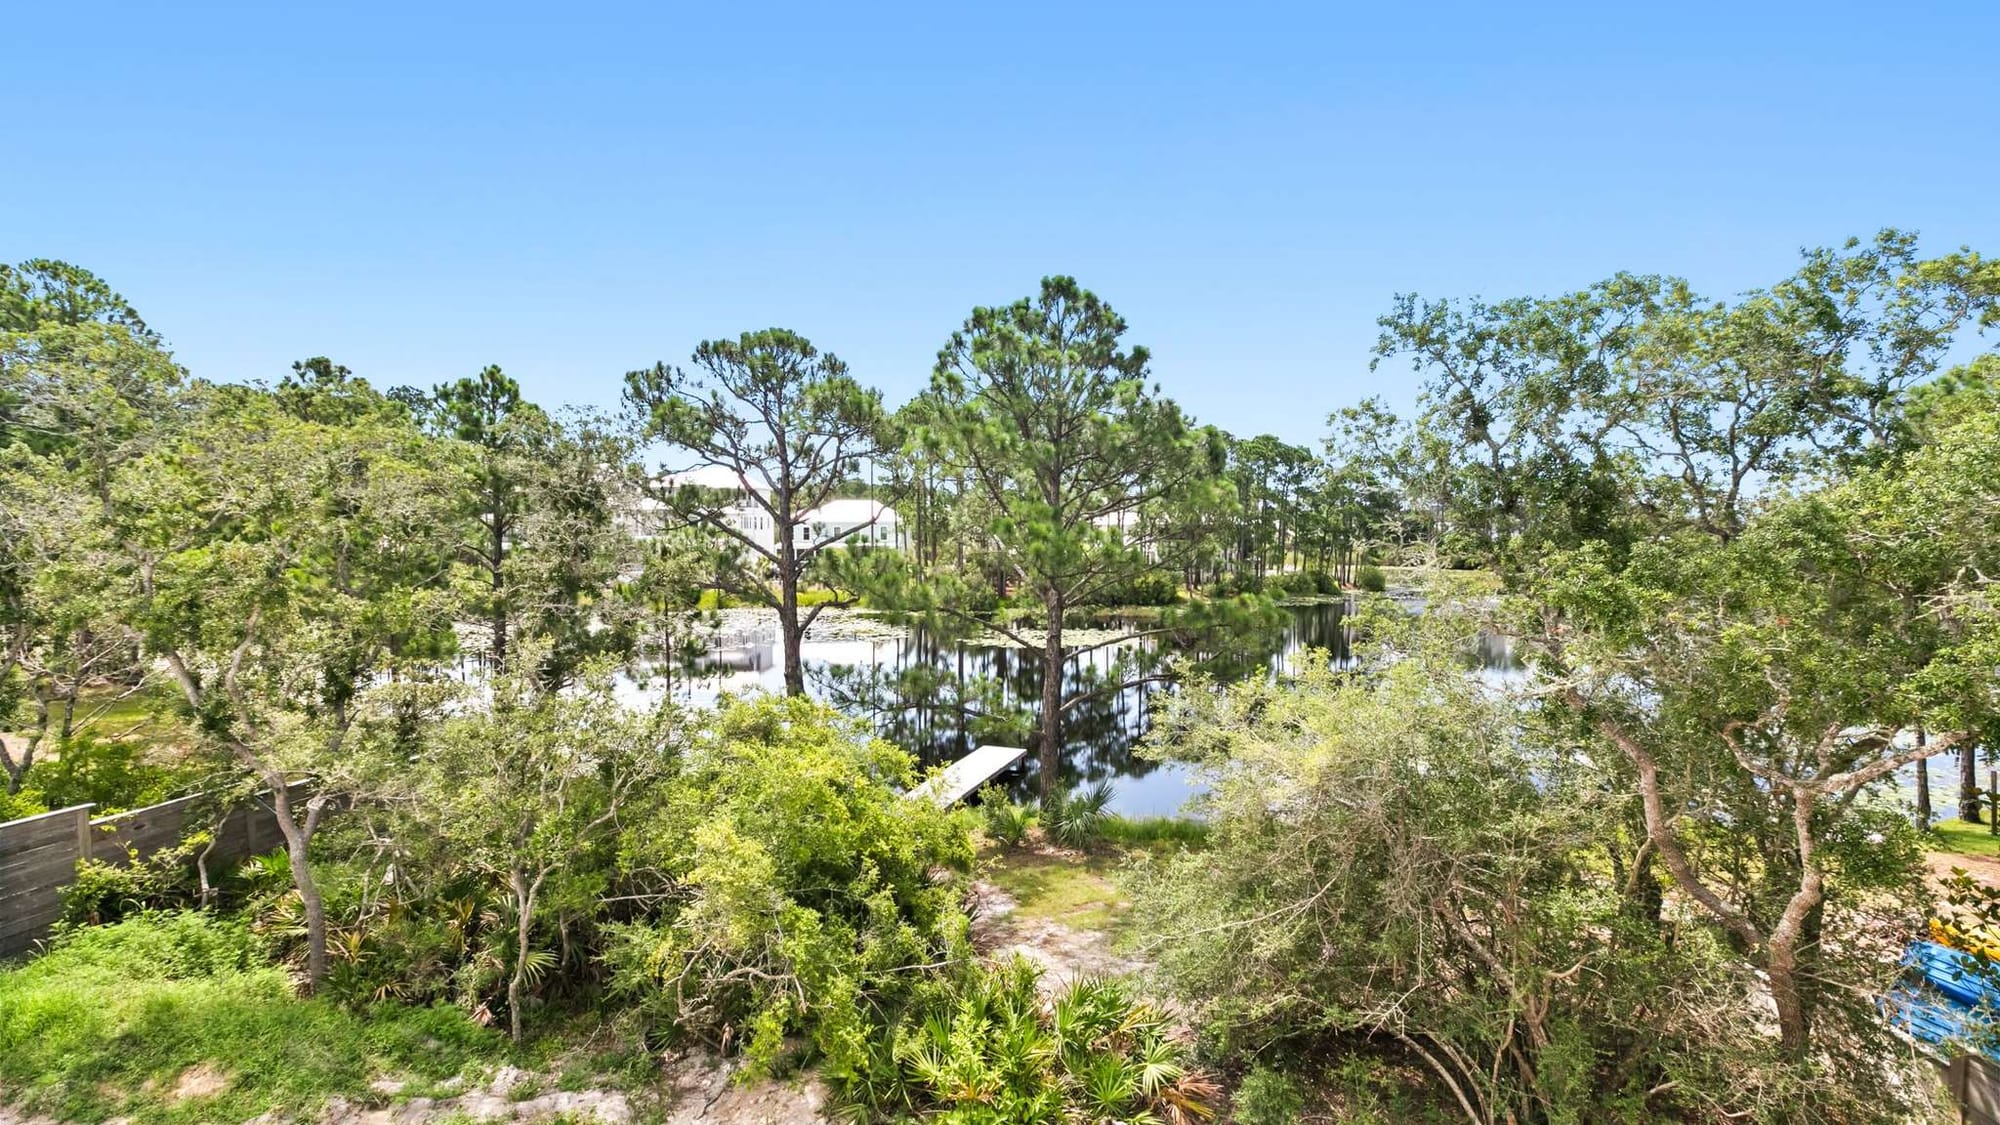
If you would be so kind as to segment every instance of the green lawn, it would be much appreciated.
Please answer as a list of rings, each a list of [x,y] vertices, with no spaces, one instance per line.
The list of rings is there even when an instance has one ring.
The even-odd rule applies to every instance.
[[[183,733],[177,708],[178,698],[162,685],[150,685],[137,690],[113,686],[99,686],[83,689],[76,704],[73,721],[76,732],[103,738],[126,738],[150,744],[178,745]],[[19,729],[32,722],[32,712],[25,702],[10,726]]]
[[[1969,824],[1954,816],[1939,821],[1930,829],[1929,842],[1930,850],[1955,854],[1983,856],[2000,856],[2000,836],[1991,835],[1987,824]]]
[[[0,1086],[17,1107],[67,1120],[102,1120],[118,1115],[162,1124],[242,1121],[268,1112],[280,1120],[311,1119],[330,1095],[368,1098],[370,1080],[386,1076],[425,1084],[463,1073],[474,1075],[507,1057],[506,1041],[450,1007],[420,1008],[383,1004],[360,1010],[296,996],[288,975],[264,962],[246,926],[197,912],[145,917],[82,932],[51,953],[0,973]]]

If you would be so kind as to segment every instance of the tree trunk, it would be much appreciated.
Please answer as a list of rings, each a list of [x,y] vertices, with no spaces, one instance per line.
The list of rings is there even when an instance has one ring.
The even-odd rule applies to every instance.
[[[1916,807],[1919,829],[1929,830],[1932,819],[1932,811],[1927,758],[1920,758],[1915,762],[1916,770]],[[1927,744],[1927,732],[1920,726],[1915,734],[1919,748]]]
[[[519,870],[509,872],[517,910],[517,945],[515,962],[507,990],[511,1039],[518,1044],[522,1037],[521,988],[525,978],[525,967],[530,948],[532,911],[534,891]]]
[[[1799,979],[1796,951],[1789,943],[1774,939],[1767,949],[1766,970],[1779,1024],[1780,1050],[1788,1058],[1797,1059],[1805,1056],[1808,1040],[1808,1017]]]
[[[781,593],[779,613],[782,641],[784,650],[783,661],[785,691],[788,696],[804,695],[805,690],[800,650],[803,637],[799,622],[797,580],[795,575],[788,573],[781,578]]]
[[[1040,754],[1041,794],[1045,800],[1057,794],[1062,756],[1062,683],[1064,667],[1062,639],[1064,604],[1059,593],[1048,602],[1047,635],[1043,651],[1040,726]]]
[[[1967,743],[1960,751],[1959,806],[1959,819],[1969,823],[1981,823],[1980,805],[1981,799],[1977,776],[1976,746]]]
[[[17,757],[7,750],[4,741],[0,741],[0,766],[6,774],[6,792],[11,795],[19,792],[32,765],[38,749],[46,734],[51,719],[46,699],[38,691],[36,698],[36,724]]]
[[[506,529],[504,522],[496,517],[492,525],[490,564],[492,607],[490,611],[490,627],[492,631],[490,648],[493,665],[496,671],[505,666],[508,652],[508,619],[504,590],[505,543]]]
[[[289,864],[295,887],[300,895],[307,926],[307,974],[309,990],[316,990],[324,982],[328,968],[326,917],[323,898],[309,866],[309,850],[310,836],[293,815],[290,796],[284,776],[267,774],[264,779],[271,789],[276,822],[285,840]]]

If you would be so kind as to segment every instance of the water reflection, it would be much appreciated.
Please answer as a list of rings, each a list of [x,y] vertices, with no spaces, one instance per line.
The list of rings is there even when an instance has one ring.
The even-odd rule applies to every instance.
[[[809,693],[847,713],[866,718],[883,737],[913,752],[926,765],[956,759],[981,744],[1031,745],[1042,672],[1038,653],[998,645],[933,637],[921,630],[894,628],[862,615],[825,615],[800,648]],[[1195,666],[1221,682],[1294,671],[1308,652],[1323,650],[1339,665],[1350,660],[1352,636],[1345,605],[1334,602],[1292,606],[1274,627],[1234,633],[1222,648],[1176,644],[1173,638],[1133,638],[1072,657],[1066,669],[1065,694],[1093,691],[1066,715],[1061,786],[1111,779],[1115,810],[1132,816],[1175,813],[1194,790],[1181,767],[1142,759],[1134,752],[1150,721],[1153,692],[1170,689],[1162,676],[1168,657],[1179,670]],[[674,697],[700,705],[725,692],[782,691],[783,652],[773,616],[763,611],[730,611],[696,675],[675,677],[670,690]],[[1514,659],[1503,638],[1481,637],[1473,662],[1483,669],[1510,668]],[[1024,800],[1040,790],[1034,755],[1005,780]],[[635,694],[657,697],[662,686],[634,684]]]

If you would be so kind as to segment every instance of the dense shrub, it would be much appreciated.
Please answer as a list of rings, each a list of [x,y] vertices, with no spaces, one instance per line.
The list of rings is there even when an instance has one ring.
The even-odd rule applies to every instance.
[[[1015,847],[1024,842],[1034,819],[1033,810],[1012,800],[1004,791],[993,785],[988,785],[979,790],[976,808],[984,835],[992,842],[1007,847]]]
[[[1180,583],[1170,574],[1154,571],[1136,574],[1125,582],[1093,598],[1092,604],[1103,606],[1163,606],[1175,604],[1180,598]]]
[[[1379,593],[1386,591],[1387,579],[1385,572],[1378,566],[1371,564],[1365,564],[1356,569],[1355,582],[1356,586],[1365,591]]]
[[[1261,1065],[1252,1068],[1245,1076],[1232,1096],[1232,1119],[1240,1125],[1293,1125],[1304,1111],[1305,1097],[1296,1080],[1278,1071]]]
[[[152,804],[169,798],[177,779],[173,771],[146,759],[144,746],[136,742],[78,734],[69,739],[52,757],[38,764],[32,775],[32,783],[49,809],[87,803],[98,805],[93,816]]]
[[[79,864],[73,881],[59,892],[61,901],[60,926],[107,925],[142,911],[188,905],[193,897],[193,872],[189,856],[190,850],[205,841],[199,840],[161,851],[145,860],[114,864],[88,859]]]
[[[53,746],[38,758],[19,793],[0,793],[0,822],[85,803],[97,805],[96,816],[164,801],[190,780],[184,774],[147,759],[145,746],[137,742],[78,733],[59,746]]]
[[[1831,1081],[1781,1058],[1728,947],[1713,929],[1660,908],[1656,884],[1612,876],[1602,859],[1627,832],[1626,810],[1605,804],[1606,778],[1576,755],[1567,732],[1553,737],[1461,672],[1457,634],[1444,624],[1400,639],[1406,658],[1369,678],[1310,668],[1289,684],[1257,680],[1219,691],[1202,686],[1178,694],[1154,736],[1205,773],[1209,846],[1138,870],[1132,922],[1150,937],[1162,979],[1196,1014],[1205,1035],[1232,1058],[1292,1054],[1328,1060],[1355,1046],[1404,1053],[1487,1119],[1556,1122],[1709,1119],[1728,1112],[1759,1121],[1889,1119],[1881,1107],[1924,1094],[1925,1085],[1884,1069],[1896,1055],[1879,1025],[1826,1034],[1821,1047],[1858,1072],[1870,1058],[1884,1081]],[[1499,1062],[1467,1072],[1449,1062],[1466,1057]]]
[[[963,972],[946,987],[927,990],[870,1049],[867,1066],[837,1082],[838,1093],[859,1107],[899,1118],[913,1111],[928,1120],[973,1125],[1053,1121],[1194,1121],[1212,1118],[1219,1089],[1192,1066],[1186,1046],[1172,1036],[1168,1019],[1117,982],[1078,980],[1047,1001],[1038,990],[1038,968],[1018,957],[1009,963]]]
[[[966,957],[966,920],[960,908],[972,858],[969,833],[958,816],[901,795],[915,779],[910,756],[885,742],[864,737],[853,724],[804,699],[758,697],[725,705],[650,819],[632,824],[623,847],[629,867],[660,876],[675,901],[655,918],[611,925],[608,951],[616,987],[669,1031],[719,1041],[735,1036],[756,1068],[773,1068],[793,1035],[838,1078],[861,1065],[880,1030],[879,1013],[899,1007],[926,978],[912,968]]]
[[[1265,584],[1264,577],[1254,572],[1241,572],[1235,574],[1227,575],[1211,583],[1205,592],[1212,598],[1220,598],[1233,597],[1240,594],[1256,594],[1264,592]]]
[[[1336,587],[1330,576],[1320,572],[1299,570],[1279,573],[1271,576],[1266,583],[1267,590],[1277,595],[1291,597],[1310,597],[1332,593]]]
[[[25,789],[12,794],[0,789],[0,822],[38,815],[50,810],[32,789]]]

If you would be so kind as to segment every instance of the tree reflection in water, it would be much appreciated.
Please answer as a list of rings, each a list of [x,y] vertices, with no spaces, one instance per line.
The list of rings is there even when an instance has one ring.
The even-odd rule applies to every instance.
[[[801,650],[809,694],[870,723],[881,736],[913,752],[925,766],[955,760],[980,744],[1029,745],[1034,737],[1033,710],[1040,697],[1041,663],[1031,651],[936,636],[915,628],[859,639],[807,639]],[[1071,658],[1065,693],[1094,689],[1066,715],[1062,787],[1109,779],[1114,787],[1113,810],[1131,815],[1175,814],[1193,789],[1182,768],[1138,757],[1137,749],[1150,721],[1153,692],[1173,689],[1171,678],[1196,670],[1221,683],[1280,673],[1314,650],[1324,650],[1338,663],[1350,659],[1351,626],[1339,602],[1292,606],[1278,627],[1240,632],[1223,648],[1196,648],[1170,637],[1135,639]],[[709,655],[708,676],[682,681],[677,694],[696,703],[707,702],[720,690],[782,690],[782,656],[774,636],[725,638]],[[1001,781],[1024,801],[1038,793],[1039,766],[1032,755]],[[1480,667],[1505,667],[1512,659],[1503,642],[1484,637],[1472,659]]]

